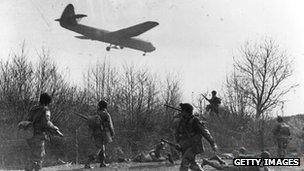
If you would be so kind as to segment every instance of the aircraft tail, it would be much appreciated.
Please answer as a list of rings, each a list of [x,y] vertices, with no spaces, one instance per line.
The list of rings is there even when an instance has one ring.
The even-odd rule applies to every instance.
[[[56,19],[55,21],[59,21],[61,26],[74,25],[75,25],[79,22],[76,21],[82,18],[87,16],[88,15],[80,14],[75,14],[74,7],[72,4],[68,4],[64,10],[62,14],[60,19]]]

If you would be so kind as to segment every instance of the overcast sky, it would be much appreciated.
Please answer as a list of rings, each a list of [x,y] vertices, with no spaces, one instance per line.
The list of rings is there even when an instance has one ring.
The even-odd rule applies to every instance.
[[[287,101],[285,105],[285,116],[304,112],[304,78],[304,26],[303,22],[304,10],[304,1],[298,0],[289,1],[275,0],[203,0],[199,1],[187,0],[180,1],[168,0],[94,0],[79,0],[75,1],[67,0],[0,0],[0,17],[2,27],[0,27],[0,59],[7,59],[9,53],[20,47],[21,42],[25,39],[29,54],[34,54],[43,47],[50,49],[53,59],[68,75],[68,79],[74,83],[82,80],[82,73],[91,65],[106,58],[112,64],[118,66],[127,63],[131,63],[141,66],[149,67],[153,72],[163,73],[168,72],[179,73],[181,78],[184,100],[189,102],[201,92],[218,90],[219,96],[226,76],[232,69],[233,55],[237,53],[237,49],[247,40],[259,40],[266,36],[271,37],[279,43],[283,49],[287,50],[290,56],[295,62],[295,72],[292,81],[301,85],[286,97]],[[81,40],[75,38],[78,34],[62,28],[53,20],[59,18],[65,6],[70,3],[74,4],[75,12],[89,15],[81,21],[82,24],[113,31],[149,20],[158,22],[161,24],[138,37],[152,42],[157,50],[142,57],[142,52],[129,49],[105,51],[107,44],[95,41]],[[37,60],[37,56],[33,55],[32,60]]]

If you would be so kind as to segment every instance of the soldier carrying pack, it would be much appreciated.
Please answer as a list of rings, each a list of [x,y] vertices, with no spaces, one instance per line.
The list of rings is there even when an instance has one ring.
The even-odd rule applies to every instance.
[[[278,151],[278,157],[282,157],[282,158],[286,155],[286,151],[288,143],[290,139],[290,135],[291,135],[289,126],[285,123],[283,122],[283,118],[279,116],[278,115],[277,120],[278,123],[273,130],[273,134],[278,148],[277,153]]]
[[[30,158],[27,165],[26,166],[25,170],[39,170],[42,168],[42,164],[43,158],[45,155],[45,140],[49,140],[49,136],[60,136],[62,137],[63,135],[59,130],[57,126],[56,126],[50,121],[51,115],[48,105],[50,104],[52,99],[51,98],[47,93],[44,93],[40,95],[39,105],[32,107],[29,113],[29,116],[27,121],[23,121],[18,124],[18,128],[27,130],[31,128],[32,128],[33,132],[33,136],[31,138],[27,139],[27,142],[30,148],[31,152]]]
[[[96,148],[98,149],[97,156],[100,162],[100,167],[106,167],[105,160],[105,152],[107,144],[113,141],[114,134],[114,129],[112,120],[110,115],[107,110],[107,102],[102,100],[98,103],[98,107],[97,114],[91,117],[88,117],[87,120],[88,125],[92,132],[92,136],[94,140]],[[96,159],[95,154],[90,154],[86,163],[85,164],[85,168],[87,169],[91,168],[90,163],[94,161]]]

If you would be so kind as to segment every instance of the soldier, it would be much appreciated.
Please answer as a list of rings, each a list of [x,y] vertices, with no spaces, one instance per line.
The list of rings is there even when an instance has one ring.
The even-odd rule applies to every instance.
[[[122,162],[126,162],[130,160],[124,157],[125,155],[121,147],[117,146],[119,147],[114,148],[114,154],[112,159],[117,162],[121,163]]]
[[[29,162],[25,170],[27,171],[34,170],[36,171],[41,169],[42,168],[42,164],[43,158],[45,155],[45,140],[49,139],[48,135],[56,135],[63,136],[61,132],[59,130],[50,120],[51,114],[48,105],[51,103],[52,99],[47,93],[44,93],[40,95],[39,105],[37,105],[31,108],[29,114],[28,120],[31,124],[33,129],[33,135],[30,139],[26,139],[31,151]]]
[[[163,157],[167,160],[172,164],[174,164],[174,162],[172,158],[172,155],[170,153],[166,152],[165,151],[165,143],[163,142],[161,142],[157,144],[154,149],[152,149],[149,153],[150,156],[153,161],[163,161],[165,160],[161,157]]]
[[[95,119],[94,124],[89,124],[89,128],[91,129],[93,138],[95,143],[95,145],[98,149],[98,151],[97,156],[100,161],[100,167],[106,167],[105,160],[105,153],[106,145],[111,142],[112,142],[112,138],[114,137],[114,129],[111,117],[109,113],[107,111],[107,102],[102,100],[98,103],[98,105],[97,114],[93,117],[91,117]],[[94,161],[95,159],[94,154],[90,154],[87,161],[85,164],[85,169],[90,169],[90,163]]]
[[[209,111],[212,112],[216,113],[217,114],[219,113],[218,108],[221,103],[221,99],[216,96],[217,92],[213,90],[212,93],[212,98],[210,99],[206,98],[208,97],[202,96],[211,104],[207,105],[206,109],[209,113]]]
[[[302,142],[301,147],[301,151],[303,154],[304,150],[304,126],[302,129],[302,132],[299,138],[301,139],[301,144]]]
[[[196,118],[193,114],[193,106],[187,103],[182,103],[180,104],[181,110],[181,119],[178,125],[176,133],[176,140],[179,145],[180,145],[182,154],[182,159],[180,169],[180,171],[187,171],[189,167],[191,170],[200,171],[201,171],[201,169],[197,164],[195,160],[196,155],[204,152],[204,148],[202,142],[202,137],[206,138],[212,147],[213,150],[216,151],[217,147],[212,137],[207,129],[204,124],[200,122],[198,118]]]
[[[157,144],[154,149],[149,152],[149,154],[153,160],[157,160],[161,158],[161,155],[165,149],[165,144],[162,142],[161,142]]]
[[[140,152],[140,153],[136,155],[136,156],[131,159],[131,161],[136,162],[152,162],[153,161],[150,155],[149,154],[145,154],[142,152]]]
[[[290,138],[290,130],[289,126],[285,123],[284,122],[282,117],[278,115],[277,120],[278,123],[273,130],[273,133],[276,143],[278,147],[277,151],[278,155],[278,157],[282,158],[284,157],[286,153],[286,149],[288,144],[288,142]]]

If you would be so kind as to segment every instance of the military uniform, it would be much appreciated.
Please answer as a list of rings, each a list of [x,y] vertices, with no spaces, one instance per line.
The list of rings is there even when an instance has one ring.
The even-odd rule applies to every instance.
[[[171,163],[173,164],[174,162],[172,156],[173,155],[166,151],[165,150],[165,144],[162,142],[161,142],[157,144],[154,149],[153,149],[149,152],[150,158],[151,156],[152,161],[157,161],[155,162],[164,161],[165,159],[167,160]]]
[[[31,153],[28,165],[26,169],[27,170],[38,170],[42,168],[42,164],[43,158],[45,155],[45,142],[48,138],[47,133],[58,132],[58,128],[50,121],[50,111],[47,106],[39,105],[38,106],[34,106],[30,111],[28,121],[32,122],[33,130],[33,136],[29,139],[27,139],[27,142],[30,148],[31,152]]]
[[[149,153],[152,159],[155,160],[155,161],[160,159],[165,148],[165,144],[162,142],[160,143],[158,143],[153,150],[149,151],[151,152]]]
[[[92,117],[95,121],[95,124],[89,123],[89,128],[90,128],[92,132],[92,136],[94,140],[95,145],[98,149],[98,154],[97,152],[98,160],[99,158],[101,164],[100,165],[101,167],[105,167],[105,149],[107,144],[111,142],[112,142],[112,138],[114,135],[114,129],[111,117],[109,113],[108,113],[106,109],[99,109],[96,115]],[[91,154],[88,160],[85,165],[85,168],[90,168],[90,163],[95,160],[94,154]]]
[[[185,103],[187,104],[180,104],[180,105],[182,109],[183,116],[182,116],[176,131],[176,140],[179,144],[181,148],[182,155],[182,159],[180,169],[180,171],[185,171],[189,168],[196,171],[200,171],[201,169],[197,164],[195,160],[196,155],[204,152],[204,148],[202,142],[202,137],[206,138],[214,149],[216,149],[216,145],[212,137],[207,129],[204,124],[199,121],[199,119],[192,114],[193,107],[189,104]]]
[[[278,147],[277,154],[278,152],[278,157],[282,157],[282,158],[286,155],[286,151],[287,147],[290,137],[290,130],[289,126],[285,123],[283,122],[279,122],[275,127],[273,131],[273,134],[276,141],[276,143]]]
[[[217,114],[219,113],[219,109],[218,111],[219,106],[221,103],[221,99],[215,96],[212,97],[212,98],[207,101],[211,104],[209,104],[207,105],[206,110],[209,111],[213,112]]]
[[[301,152],[304,153],[304,126],[302,129],[302,133],[299,138],[301,139]]]

